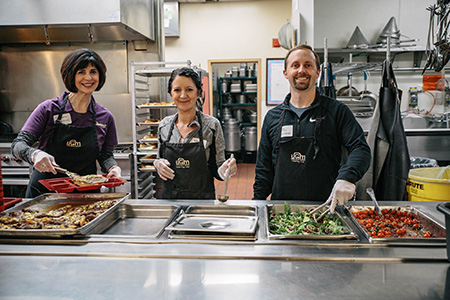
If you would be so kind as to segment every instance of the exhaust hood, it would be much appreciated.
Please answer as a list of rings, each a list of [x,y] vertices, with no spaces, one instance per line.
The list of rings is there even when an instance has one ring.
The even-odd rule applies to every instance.
[[[63,0],[0,0],[0,44],[17,43],[43,43],[50,44],[54,42],[83,42],[137,40],[155,40],[155,0],[75,0],[71,1]]]

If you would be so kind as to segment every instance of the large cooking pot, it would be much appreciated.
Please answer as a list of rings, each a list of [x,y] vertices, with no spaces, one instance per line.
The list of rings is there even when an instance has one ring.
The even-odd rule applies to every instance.
[[[241,137],[239,125],[239,121],[233,118],[231,118],[224,121],[223,129],[225,142],[225,150],[229,152],[240,152],[241,148]]]
[[[252,152],[257,151],[257,130],[256,126],[249,126],[244,128],[243,136],[244,140],[244,147],[245,151],[249,151]]]

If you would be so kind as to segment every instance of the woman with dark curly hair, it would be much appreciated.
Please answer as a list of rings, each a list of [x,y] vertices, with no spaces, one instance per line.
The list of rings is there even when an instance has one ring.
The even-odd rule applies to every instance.
[[[28,199],[50,191],[40,184],[39,180],[59,177],[67,175],[57,173],[54,167],[58,166],[81,175],[96,174],[98,161],[102,172],[107,173],[107,177],[121,177],[121,169],[117,165],[112,152],[117,142],[117,137],[114,119],[110,111],[96,102],[92,95],[94,91],[98,91],[103,87],[106,77],[106,65],[97,53],[89,49],[79,49],[67,54],[61,66],[61,75],[67,90],[59,97],[47,100],[37,106],[25,123],[17,137],[12,144],[12,152],[14,156],[30,163],[34,167],[26,193]],[[39,141],[37,149],[32,146]]]
[[[168,85],[168,91],[177,107],[177,113],[164,118],[159,125],[158,132],[158,139],[159,149],[158,158],[154,163],[159,176],[163,180],[162,199],[215,199],[214,177],[221,180],[236,173],[236,161],[233,157],[225,161],[225,147],[223,133],[220,123],[216,118],[204,114],[195,107],[202,92],[202,85],[199,75],[194,69],[185,67],[176,69],[172,72]]]

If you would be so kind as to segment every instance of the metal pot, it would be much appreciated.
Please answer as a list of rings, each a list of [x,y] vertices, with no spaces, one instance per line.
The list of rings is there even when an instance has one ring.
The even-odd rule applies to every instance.
[[[243,136],[244,140],[244,147],[245,151],[250,151],[252,152],[257,151],[257,130],[256,126],[250,126],[244,128]]]
[[[225,119],[223,128],[225,143],[225,150],[229,152],[239,152],[241,149],[241,141],[239,124],[238,120],[237,120],[233,118],[227,120],[226,121]]]
[[[253,111],[249,111],[248,114],[248,118],[250,123],[257,123],[257,113]]]

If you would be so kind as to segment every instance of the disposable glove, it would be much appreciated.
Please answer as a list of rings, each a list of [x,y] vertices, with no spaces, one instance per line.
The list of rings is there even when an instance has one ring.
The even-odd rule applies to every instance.
[[[328,199],[330,200],[331,198],[330,213],[334,213],[336,205],[343,205],[346,203],[354,196],[355,192],[355,184],[352,183],[345,180],[340,179],[335,182],[332,191]]]
[[[53,156],[45,152],[40,150],[36,150],[33,154],[32,159],[34,168],[40,172],[50,172],[54,174],[58,173],[57,172],[54,168],[54,166],[58,166],[55,162],[55,160]]]
[[[231,177],[235,175],[237,171],[236,160],[234,157],[231,157],[228,159],[219,167],[218,172],[218,173],[222,180],[225,180],[227,176],[227,169],[230,168],[229,175],[229,177]]]
[[[115,165],[111,167],[108,171],[108,173],[106,177],[109,178],[113,177],[120,178],[121,178],[121,168],[119,166]]]
[[[167,181],[167,179],[169,179],[173,180],[173,179],[175,176],[174,171],[168,166],[170,166],[170,162],[167,160],[162,158],[154,161],[154,165],[156,169],[158,174],[162,180]]]

